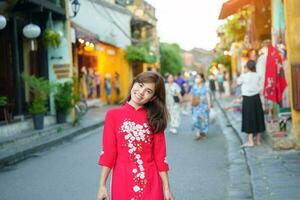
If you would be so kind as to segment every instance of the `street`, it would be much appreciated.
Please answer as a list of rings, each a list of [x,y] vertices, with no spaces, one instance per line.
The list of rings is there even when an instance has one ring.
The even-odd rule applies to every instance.
[[[1,200],[17,200],[21,199],[40,200],[91,200],[96,199],[100,170],[100,168],[97,164],[98,156],[101,151],[101,134],[102,128],[93,131],[75,138],[72,141],[35,155],[35,156],[16,165],[5,169],[0,172],[0,186]],[[178,135],[173,135],[166,133],[167,141],[168,161],[170,165],[170,172],[169,172],[171,187],[176,199],[181,200],[214,200],[227,199],[227,190],[229,178],[228,173],[227,143],[219,125],[214,123],[217,120],[212,120],[208,138],[201,141],[193,141],[194,135],[190,128],[191,120],[190,116],[183,115],[180,129]]]

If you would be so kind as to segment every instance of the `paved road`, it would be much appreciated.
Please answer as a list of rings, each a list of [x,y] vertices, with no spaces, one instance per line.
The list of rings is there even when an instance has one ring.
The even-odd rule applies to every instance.
[[[78,137],[71,141],[62,145],[43,152],[27,160],[0,172],[0,200],[18,200],[22,199],[29,200],[91,200],[96,199],[100,167],[96,164],[100,150],[101,138],[101,128],[82,136]],[[228,193],[227,189],[229,180],[228,173],[227,144],[219,126],[215,124],[211,125],[209,136],[207,140],[197,142],[193,140],[194,135],[190,129],[190,117],[184,116],[182,121],[182,125],[178,135],[171,135],[167,133],[168,159],[171,169],[170,173],[171,185],[177,200],[214,200],[227,199]]]

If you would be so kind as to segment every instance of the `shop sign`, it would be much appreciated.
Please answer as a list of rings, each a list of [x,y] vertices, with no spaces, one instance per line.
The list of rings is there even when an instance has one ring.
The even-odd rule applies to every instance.
[[[58,65],[53,65],[53,69],[57,79],[62,79],[71,77],[70,76],[70,64],[56,64]]]

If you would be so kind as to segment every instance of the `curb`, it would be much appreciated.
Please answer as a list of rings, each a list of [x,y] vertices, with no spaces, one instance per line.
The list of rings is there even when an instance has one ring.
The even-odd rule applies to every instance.
[[[243,144],[243,140],[235,126],[233,126],[227,114],[224,110],[219,101],[217,99],[216,102],[218,106],[222,112],[226,119],[227,123],[233,131],[238,139],[241,145]],[[248,173],[250,177],[250,189],[252,197],[254,198],[254,192],[252,178],[251,179],[252,173],[251,167],[250,165],[248,152],[244,149],[246,148],[241,148],[241,152],[242,151],[245,158],[247,169]]]
[[[65,130],[64,132],[57,136],[51,137],[49,138],[45,137],[43,141],[38,142],[25,145],[17,150],[8,152],[7,155],[3,156],[0,160],[0,169],[10,165],[12,165],[24,160],[33,156],[34,153],[44,150],[57,145],[61,144],[66,141],[68,141],[77,136],[84,133],[91,131],[104,125],[104,121],[100,121],[100,122],[93,124],[85,126],[77,127]]]

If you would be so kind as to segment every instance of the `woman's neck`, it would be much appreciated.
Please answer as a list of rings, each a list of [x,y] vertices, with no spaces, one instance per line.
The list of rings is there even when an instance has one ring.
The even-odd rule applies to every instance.
[[[132,99],[128,101],[128,104],[132,106],[134,108],[136,109],[134,110],[137,110],[142,107],[144,106],[142,105],[136,104]]]
[[[198,85],[200,87],[204,86],[203,85],[203,82],[199,82]]]

